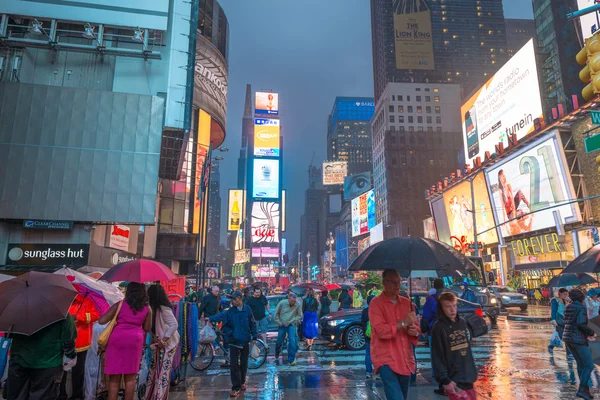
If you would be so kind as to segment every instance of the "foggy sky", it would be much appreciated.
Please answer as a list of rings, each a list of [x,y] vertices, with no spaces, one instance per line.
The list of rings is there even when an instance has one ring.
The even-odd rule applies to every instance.
[[[373,96],[373,77],[371,48],[370,7],[369,0],[219,0],[228,18],[230,30],[229,45],[229,74],[227,120],[227,135],[223,147],[229,148],[229,153],[221,153],[226,159],[220,163],[222,210],[221,221],[222,243],[226,237],[227,192],[237,184],[237,163],[241,141],[241,126],[246,83],[252,84],[253,91],[267,89],[280,93],[280,113],[282,134],[284,138],[283,151],[284,160],[283,171],[284,187],[287,191],[287,232],[282,235],[288,239],[288,253],[292,254],[293,246],[300,241],[300,217],[304,211],[304,195],[308,182],[308,168],[311,162],[318,167],[326,158],[327,119],[336,96]],[[505,18],[532,18],[531,3],[526,0],[503,0]]]

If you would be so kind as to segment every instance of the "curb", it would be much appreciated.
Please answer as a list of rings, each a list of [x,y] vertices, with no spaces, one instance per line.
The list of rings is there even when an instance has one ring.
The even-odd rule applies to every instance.
[[[508,321],[509,320],[515,321],[532,322],[540,323],[547,322],[551,322],[551,318],[549,317],[537,317],[521,316],[509,315],[506,317]]]

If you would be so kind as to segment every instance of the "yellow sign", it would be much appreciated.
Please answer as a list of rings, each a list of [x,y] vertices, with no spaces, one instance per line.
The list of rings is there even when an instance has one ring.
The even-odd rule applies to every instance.
[[[552,233],[523,239],[515,240],[510,243],[515,256],[534,256],[534,255],[560,252],[564,252],[559,243],[559,237],[557,233]]]
[[[394,13],[394,34],[396,58],[396,69],[434,70],[434,59],[432,33],[431,17],[429,9],[424,11],[416,12]],[[406,10],[395,10],[398,11],[408,11]]]
[[[196,154],[195,183],[195,193],[193,219],[193,233],[197,235],[200,231],[200,225],[201,205],[200,203],[201,193],[199,193],[201,176],[204,164],[210,144],[211,122],[211,116],[200,108],[197,131],[198,130]]]
[[[242,219],[243,199],[243,190],[229,190],[228,217],[228,231],[236,231],[240,229],[241,219]]]
[[[280,127],[279,120],[262,118],[255,118],[254,131],[254,156],[271,156],[278,157],[280,148]]]

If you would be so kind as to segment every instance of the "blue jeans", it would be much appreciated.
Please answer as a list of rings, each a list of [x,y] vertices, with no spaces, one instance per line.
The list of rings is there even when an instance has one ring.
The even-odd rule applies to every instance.
[[[287,327],[281,325],[278,330],[278,337],[276,343],[275,353],[277,357],[281,352],[284,340],[287,335],[288,339],[288,362],[292,362],[295,360],[298,349],[298,341],[297,326],[292,325]]]
[[[580,388],[589,388],[589,384],[592,371],[594,370],[595,366],[591,353],[590,348],[584,345],[578,345],[569,343],[565,343],[567,348],[570,350],[575,359],[580,382]]]
[[[427,337],[430,350],[430,355],[431,353],[432,337],[433,336],[429,335]],[[434,371],[433,366],[432,364],[431,373],[432,377],[435,378],[435,374]],[[416,358],[415,359],[416,361]]]
[[[370,342],[368,339],[366,342],[365,362],[366,372],[367,374],[371,374],[373,371],[373,367],[371,358],[370,347]]]
[[[395,373],[389,366],[385,365],[380,367],[378,372],[383,382],[384,386],[384,391],[386,395],[386,400],[405,400],[408,398],[409,376],[400,375]]]

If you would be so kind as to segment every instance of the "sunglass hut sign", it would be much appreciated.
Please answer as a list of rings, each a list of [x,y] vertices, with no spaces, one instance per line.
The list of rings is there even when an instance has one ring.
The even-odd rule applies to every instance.
[[[59,265],[82,266],[86,265],[88,261],[89,251],[89,244],[72,244],[68,245],[62,244],[9,244],[6,259],[6,265],[10,265],[33,266],[37,265],[42,266],[55,266]]]

